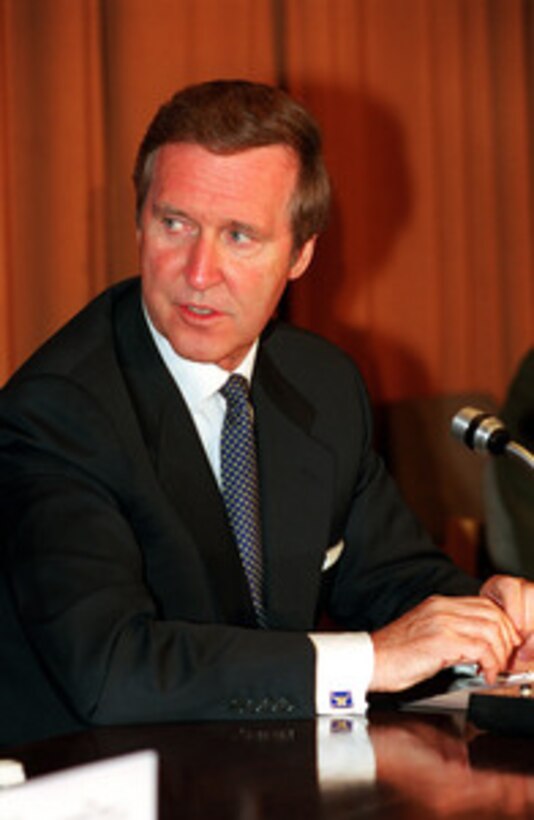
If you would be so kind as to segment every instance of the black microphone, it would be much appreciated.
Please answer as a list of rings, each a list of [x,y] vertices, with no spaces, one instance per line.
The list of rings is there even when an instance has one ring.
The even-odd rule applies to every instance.
[[[473,407],[467,406],[458,411],[451,421],[451,431],[454,437],[458,439],[470,449],[476,452],[487,452],[494,456],[506,455],[520,460],[530,468],[534,470],[534,455],[521,445],[511,439],[510,435],[503,422],[491,413]]]

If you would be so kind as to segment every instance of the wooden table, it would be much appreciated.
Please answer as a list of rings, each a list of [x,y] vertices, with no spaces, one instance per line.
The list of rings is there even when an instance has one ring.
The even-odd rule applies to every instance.
[[[464,722],[461,714],[433,715],[371,709],[367,729],[376,761],[376,777],[366,781],[347,782],[337,788],[320,785],[316,764],[316,723],[312,721],[245,723],[238,722],[102,728],[13,748],[8,753],[21,759],[29,777],[144,748],[154,748],[160,755],[160,818],[186,820],[274,820],[281,818],[292,820],[323,820],[429,818],[503,818],[534,817],[534,738],[504,737],[479,731]]]

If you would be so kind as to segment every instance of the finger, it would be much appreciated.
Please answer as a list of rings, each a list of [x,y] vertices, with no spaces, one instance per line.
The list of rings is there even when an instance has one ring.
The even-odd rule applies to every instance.
[[[523,625],[524,631],[528,634],[534,633],[534,584],[526,582],[523,589],[524,620]]]
[[[502,630],[500,622],[483,617],[475,617],[467,621],[463,621],[457,625],[457,633],[463,645],[463,651],[471,653],[470,662],[478,663],[481,668],[481,672],[487,677],[494,679],[497,674],[507,668],[510,660],[515,651],[515,645],[508,638],[507,632]]]
[[[490,631],[496,630],[498,638],[504,649],[505,653],[509,654],[522,643],[523,638],[518,632],[514,624],[502,607],[487,597],[480,598],[464,598],[440,599],[446,601],[441,613],[446,617],[453,617],[459,619],[459,627],[463,632],[481,629],[491,643],[495,639]]]
[[[527,588],[527,584],[523,579],[506,576],[493,576],[481,588],[480,595],[494,601],[499,606],[505,611],[512,621],[520,634],[524,635],[530,618],[526,611],[526,598],[531,596],[526,596]]]
[[[515,654],[515,649],[511,649],[509,644],[502,640],[497,628],[483,619],[475,619],[467,626],[463,623],[458,629],[456,640],[456,649],[462,649],[463,655],[460,662],[468,662],[477,666],[479,673],[490,683],[494,683],[499,673],[503,672],[508,669],[511,661]]]
[[[493,624],[498,631],[503,643],[506,647],[505,651],[509,654],[522,644],[523,640],[523,636],[518,631],[514,623],[505,610],[491,600],[487,598],[484,602],[486,607],[483,617]]]
[[[455,647],[454,639],[465,642],[464,651],[469,651],[473,662],[479,659],[472,654],[480,655],[486,668],[490,669],[494,667],[499,671],[506,669],[513,654],[523,640],[504,611],[491,600],[478,598],[464,598],[462,599],[438,599],[427,607],[427,616],[438,628],[444,640],[446,635],[450,646]]]
[[[531,633],[524,642],[518,650],[516,654],[516,659],[523,663],[527,663],[531,666],[534,665],[534,633]]]

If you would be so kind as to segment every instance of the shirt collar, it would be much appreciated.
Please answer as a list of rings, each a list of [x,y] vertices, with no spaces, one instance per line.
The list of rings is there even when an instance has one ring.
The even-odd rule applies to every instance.
[[[176,353],[167,339],[156,328],[151,320],[146,307],[143,302],[143,310],[150,331],[159,352],[172,377],[192,409],[199,406],[206,400],[217,394],[230,375],[230,372],[212,363],[196,362],[185,358]],[[243,360],[233,372],[243,375],[250,384],[257,355],[258,343],[256,339]]]

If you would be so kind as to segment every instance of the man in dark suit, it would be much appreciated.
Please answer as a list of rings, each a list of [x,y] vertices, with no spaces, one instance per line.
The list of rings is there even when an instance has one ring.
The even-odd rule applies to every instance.
[[[490,679],[506,667],[518,647],[526,648],[534,614],[531,587],[516,579],[494,578],[483,586],[460,572],[428,540],[404,505],[371,444],[371,422],[366,392],[354,364],[325,341],[271,320],[287,283],[305,273],[326,216],[329,192],[316,125],[304,110],[281,91],[258,84],[231,81],[202,84],[180,92],[157,113],[140,148],[135,173],[141,278],[119,284],[101,295],[37,352],[6,385],[0,400],[0,465],[2,538],[12,627],[18,631],[18,649],[8,659],[12,738],[21,730],[16,706],[24,705],[28,737],[69,730],[83,725],[207,719],[298,717],[364,711],[366,692],[401,690],[460,660],[477,663]],[[253,540],[253,573],[238,550],[225,493],[226,471],[219,447],[227,419],[227,396],[220,393],[230,373],[241,375],[251,387],[259,479],[261,541]],[[345,631],[325,634],[316,628],[324,612]],[[22,688],[38,677],[40,705],[24,698]]]

